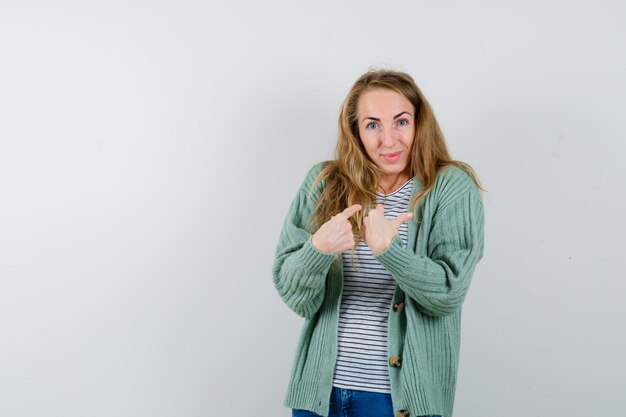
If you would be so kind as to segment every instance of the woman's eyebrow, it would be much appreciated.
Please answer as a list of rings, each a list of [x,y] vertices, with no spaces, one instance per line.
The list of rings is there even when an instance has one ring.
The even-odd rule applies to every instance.
[[[404,114],[406,114],[410,116],[412,115],[408,112],[404,111],[400,113],[395,116],[394,115],[394,119],[395,119],[403,115]]]

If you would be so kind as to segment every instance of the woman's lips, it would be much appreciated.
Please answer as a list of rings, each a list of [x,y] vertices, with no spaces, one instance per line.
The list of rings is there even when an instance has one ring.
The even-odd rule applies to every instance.
[[[391,163],[395,162],[400,158],[401,154],[401,152],[394,152],[396,153],[383,154],[382,156],[386,161]]]

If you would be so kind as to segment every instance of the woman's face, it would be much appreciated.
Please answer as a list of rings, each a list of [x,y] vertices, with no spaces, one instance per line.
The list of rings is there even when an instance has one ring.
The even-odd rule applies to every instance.
[[[414,124],[415,108],[408,99],[401,94],[389,89],[375,89],[366,91],[360,95],[357,104],[357,115],[359,136],[369,157],[387,176],[391,177],[407,173],[411,156],[410,154],[415,135],[415,128]]]

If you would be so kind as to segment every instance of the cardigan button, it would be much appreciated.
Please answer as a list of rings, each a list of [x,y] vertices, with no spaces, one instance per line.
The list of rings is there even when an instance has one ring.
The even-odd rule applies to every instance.
[[[401,366],[401,361],[400,357],[394,355],[390,357],[388,362],[390,366],[398,368]]]
[[[399,302],[393,305],[393,310],[396,312],[400,312],[404,309],[405,305],[406,304],[402,301]]]
[[[409,412],[407,410],[401,409],[396,413],[396,417],[409,417]]]

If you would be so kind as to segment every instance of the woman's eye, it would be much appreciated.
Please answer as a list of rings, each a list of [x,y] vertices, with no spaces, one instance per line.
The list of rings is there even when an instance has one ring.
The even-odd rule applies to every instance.
[[[402,119],[398,121],[398,124],[401,126],[407,126],[408,124],[408,120],[404,119]]]
[[[368,124],[366,128],[369,129],[375,129],[379,126],[376,124],[378,123],[372,122]]]

